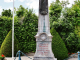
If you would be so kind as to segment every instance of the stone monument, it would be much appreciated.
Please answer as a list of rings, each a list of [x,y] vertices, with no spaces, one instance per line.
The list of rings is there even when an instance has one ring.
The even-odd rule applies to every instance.
[[[35,56],[34,54],[33,60],[57,60],[54,56],[53,52],[52,51],[52,47],[51,49],[52,45],[52,36],[50,32],[50,26],[49,19],[48,6],[48,0],[39,0],[39,13],[38,26],[38,31],[36,37],[35,35],[36,41],[36,49]]]

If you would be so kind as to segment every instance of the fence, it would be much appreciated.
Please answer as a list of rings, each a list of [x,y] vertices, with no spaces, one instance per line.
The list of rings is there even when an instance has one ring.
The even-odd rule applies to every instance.
[[[20,53],[21,53],[32,60],[32,58],[28,56],[21,51],[19,50],[16,55],[15,59],[13,60],[15,60],[18,55],[19,57],[19,59],[17,60],[21,60]],[[69,57],[63,60],[67,60],[78,54],[78,60],[80,60],[80,52],[78,51],[77,53],[73,54]]]
[[[17,60],[21,60],[20,53],[21,53],[32,60],[32,58],[31,58],[25,54],[21,51],[19,50],[16,55],[15,59],[13,60],[15,60],[18,55],[19,57],[19,59]]]

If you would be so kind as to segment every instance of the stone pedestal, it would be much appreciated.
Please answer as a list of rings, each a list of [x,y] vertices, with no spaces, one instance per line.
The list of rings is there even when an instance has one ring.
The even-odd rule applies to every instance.
[[[46,7],[45,9],[44,8],[41,8],[41,6],[39,6],[40,7],[40,9],[39,9],[39,19],[38,19],[38,32],[37,32],[37,35],[35,37],[36,38],[36,51],[34,57],[33,57],[33,60],[58,60],[54,56],[53,52],[52,52],[52,36],[50,32],[49,13],[48,13],[48,9],[47,8],[48,8],[48,5],[47,5],[48,0],[43,0],[43,1],[42,0],[39,0],[40,3],[39,4],[41,4],[41,2],[44,2],[44,3],[42,3],[43,5],[45,5]],[[44,4],[46,2],[46,4]],[[47,6],[46,5],[47,5]],[[46,9],[47,9],[47,10]]]
[[[39,22],[38,27],[38,32],[36,36],[35,35],[36,41],[36,50],[33,60],[57,60],[54,56],[53,52],[52,51],[52,35],[50,33],[49,20],[49,18],[47,14],[45,17],[45,32],[43,32],[44,25],[43,27],[44,23],[43,25],[44,20],[44,16],[43,16],[39,14],[39,19],[38,24]]]
[[[52,45],[51,44],[52,40],[52,36],[48,35],[45,33],[41,33],[41,35],[40,33],[38,37],[38,35],[34,37],[36,37],[36,50],[33,60],[57,60],[54,56],[53,52],[52,51],[52,47],[51,49]],[[42,36],[43,34],[43,38]],[[45,37],[45,38],[44,39],[44,37]]]

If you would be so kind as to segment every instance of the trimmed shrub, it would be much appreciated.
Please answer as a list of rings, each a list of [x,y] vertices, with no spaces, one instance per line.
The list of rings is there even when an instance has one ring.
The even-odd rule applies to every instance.
[[[0,57],[1,55],[1,46],[0,48]]]
[[[7,57],[11,57],[12,55],[12,30],[10,30],[3,42],[1,46],[1,54],[3,54]],[[14,53],[15,57],[18,50],[18,45],[19,43],[15,36],[14,37]]]
[[[58,60],[62,60],[68,57],[68,52],[66,47],[63,41],[59,35],[57,31],[56,33],[56,31],[53,27],[50,31],[53,37],[52,40],[52,50],[54,54],[54,55],[57,59]]]

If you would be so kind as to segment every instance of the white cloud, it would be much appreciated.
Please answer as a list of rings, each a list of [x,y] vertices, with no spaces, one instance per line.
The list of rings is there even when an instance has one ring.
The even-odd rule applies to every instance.
[[[23,2],[25,0],[20,0],[18,1]]]
[[[72,5],[72,3],[73,5],[75,0],[69,0],[70,3],[71,4],[66,7],[71,7]]]
[[[4,2],[10,3],[8,2],[13,2],[13,0],[4,0]],[[15,1],[17,0],[14,0]]]
[[[25,6],[29,6],[31,4],[29,3],[24,3],[27,5]]]
[[[2,7],[0,5],[0,15],[2,11]]]
[[[52,3],[54,1],[55,2],[57,0],[52,0],[48,0],[48,5],[49,7],[51,2]]]
[[[34,13],[38,16],[38,12]]]
[[[27,7],[31,9],[32,8],[37,12],[34,12],[38,15],[39,4],[39,0],[28,0],[30,1],[27,0],[27,2],[25,4]]]
[[[29,3],[28,0],[26,4],[25,2],[26,6],[28,6],[30,8],[37,9],[38,9],[39,4],[38,6],[39,2],[38,1],[40,0],[29,0]]]
[[[2,6],[0,6],[0,13],[2,10]]]
[[[30,8],[38,9],[38,3],[36,2],[34,2],[30,4]]]

